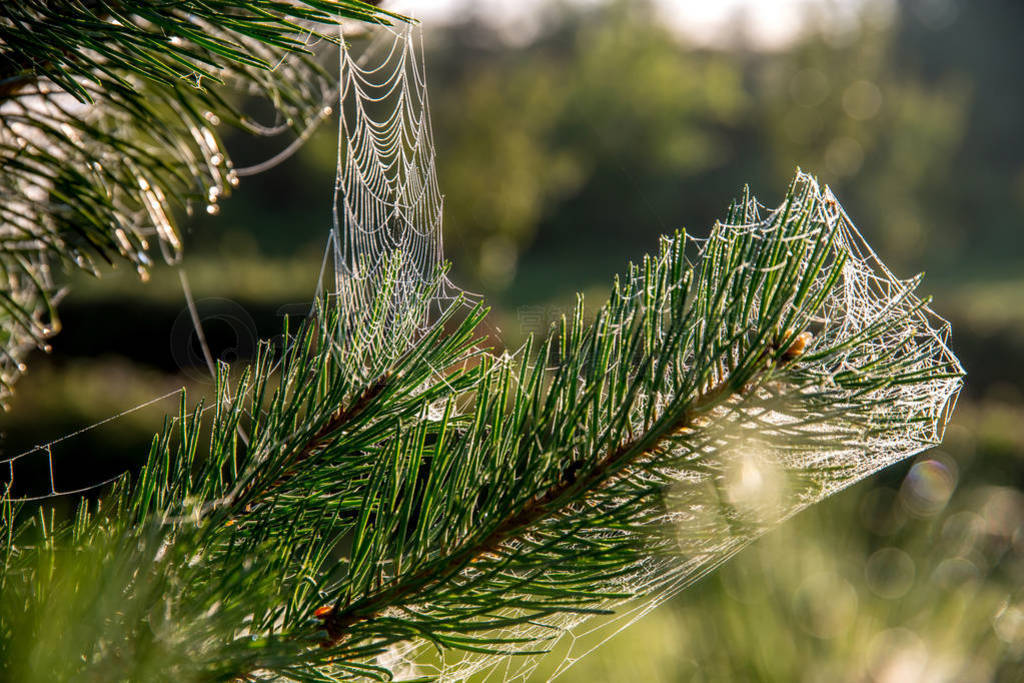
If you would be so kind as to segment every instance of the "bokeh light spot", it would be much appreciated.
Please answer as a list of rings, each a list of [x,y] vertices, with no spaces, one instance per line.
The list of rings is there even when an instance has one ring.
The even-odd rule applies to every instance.
[[[904,480],[900,494],[900,502],[910,514],[920,517],[930,517],[941,511],[947,504],[956,486],[957,474],[954,464],[949,460],[945,463],[937,459],[927,459],[914,464]]]
[[[839,137],[830,143],[825,152],[825,162],[830,172],[836,176],[849,176],[855,174],[862,167],[864,160],[864,153],[863,146],[856,140],[850,137]]]
[[[858,596],[856,589],[846,580],[832,573],[819,573],[806,578],[794,594],[794,611],[798,615],[801,628],[817,638],[828,639],[843,635],[851,628],[857,616]]]
[[[893,547],[887,547],[877,551],[870,556],[865,565],[865,575],[870,589],[880,597],[888,599],[897,599],[903,597],[913,585],[915,579],[916,569],[914,560],[903,550]]]
[[[871,81],[859,80],[848,86],[843,93],[842,101],[844,110],[851,118],[860,121],[865,121],[877,116],[882,104],[882,94],[877,85]]]

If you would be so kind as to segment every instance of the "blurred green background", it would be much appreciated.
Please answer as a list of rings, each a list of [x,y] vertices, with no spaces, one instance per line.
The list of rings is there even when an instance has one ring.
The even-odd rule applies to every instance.
[[[424,27],[441,186],[446,195],[445,241],[456,282],[488,296],[495,336],[511,346],[546,327],[582,290],[599,302],[613,273],[655,246],[658,235],[682,227],[701,236],[746,182],[769,207],[778,202],[798,165],[830,185],[885,262],[900,276],[927,270],[923,288],[953,325],[953,343],[968,371],[967,385],[942,447],[885,471],[797,517],[570,669],[568,681],[1024,681],[1024,246],[1024,4],[1017,0],[814,1],[764,4],[801,8],[796,27],[765,41],[765,8],[734,1],[731,19],[716,27],[687,24],[686,2],[673,5],[590,0],[579,3],[534,2],[532,20],[513,22],[492,3],[455,5]],[[144,285],[132,273],[112,271],[97,280],[75,275],[61,309],[64,328],[49,354],[36,354],[1,425],[4,454],[13,455],[188,384],[194,397],[210,389],[175,268],[163,267]],[[189,222],[185,263],[211,348],[224,361],[250,356],[258,339],[278,335],[282,316],[308,308],[329,224],[336,132],[327,125],[295,157],[267,174],[245,179],[218,215]],[[57,489],[93,483],[138,463],[172,398],[53,446]],[[225,133],[238,166],[265,160],[290,142]],[[46,457],[19,460],[19,481],[45,481]]]

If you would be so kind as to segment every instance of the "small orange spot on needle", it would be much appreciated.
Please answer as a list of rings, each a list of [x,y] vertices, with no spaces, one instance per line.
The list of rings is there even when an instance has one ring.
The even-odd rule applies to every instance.
[[[793,360],[802,356],[813,339],[813,334],[807,330],[798,335],[789,348],[785,352],[783,357],[787,360]]]

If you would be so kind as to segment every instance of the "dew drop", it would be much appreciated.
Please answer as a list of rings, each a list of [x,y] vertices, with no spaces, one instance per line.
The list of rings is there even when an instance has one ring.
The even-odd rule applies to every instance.
[[[48,353],[52,352],[52,346],[48,344],[44,344],[40,349],[46,353]]]
[[[19,363],[17,367],[18,371],[22,373],[26,372],[27,370],[27,365],[23,363]]]
[[[219,125],[221,121],[219,117],[214,112],[210,111],[206,111],[203,115],[207,122],[214,126]]]
[[[239,178],[236,172],[233,170],[229,171],[226,177],[227,182],[232,186],[238,186],[239,182]]]
[[[333,113],[333,108],[330,106],[326,106],[322,109],[321,113],[322,117],[328,117],[332,115]]]
[[[115,235],[118,241],[122,253],[126,254],[130,251],[132,246],[128,239],[124,230],[120,228],[115,230]]]
[[[211,203],[215,203],[220,195],[221,191],[219,187],[214,186],[209,188],[208,193],[208,201]]]
[[[222,155],[218,153],[215,153],[210,156],[209,160],[211,164],[215,166],[219,166],[223,163],[224,159]]]
[[[150,277],[150,272],[143,266],[141,265],[137,267],[137,272],[141,281],[144,283],[149,281]]]
[[[206,212],[211,215],[218,215],[220,211],[219,205],[215,203],[211,203],[206,206]]]

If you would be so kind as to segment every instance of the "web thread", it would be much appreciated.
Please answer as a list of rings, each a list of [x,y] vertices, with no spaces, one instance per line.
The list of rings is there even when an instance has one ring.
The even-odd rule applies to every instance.
[[[338,143],[331,230],[327,247],[331,271],[322,274],[318,292],[339,298],[348,326],[367,329],[361,312],[369,312],[385,286],[392,288],[387,297],[390,307],[382,328],[394,339],[395,353],[399,353],[450,306],[467,304],[475,297],[451,283],[443,253],[443,197],[438,186],[435,152],[423,55],[422,32],[407,24],[401,28],[381,27],[364,51],[356,55],[345,41],[339,54]],[[425,318],[409,320],[407,311],[417,310],[426,295],[431,303]]]

